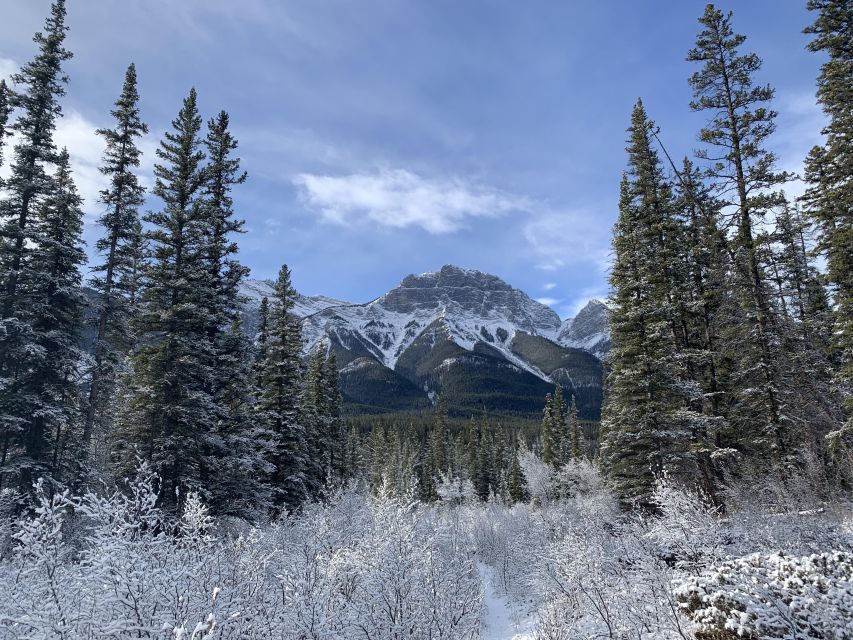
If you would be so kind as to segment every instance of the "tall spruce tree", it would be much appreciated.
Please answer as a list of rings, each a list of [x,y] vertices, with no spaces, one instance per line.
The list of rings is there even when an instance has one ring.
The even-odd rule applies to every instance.
[[[641,101],[633,109],[628,147],[629,171],[623,178],[620,190],[620,209],[613,240],[615,259],[611,274],[610,321],[613,344],[606,384],[607,399],[602,414],[603,439],[601,453],[611,482],[624,504],[638,503],[646,506],[656,476],[665,473],[686,484],[693,485],[698,479],[698,470],[692,450],[696,434],[702,432],[703,417],[689,408],[683,380],[685,374],[679,348],[683,336],[676,321],[678,310],[674,300],[674,278],[670,267],[662,268],[661,256],[673,256],[678,240],[674,197],[651,141],[654,125],[648,118]]]
[[[132,462],[135,455],[141,455],[159,472],[162,484],[159,501],[168,510],[176,510],[189,490],[197,490],[206,498],[210,486],[205,482],[210,473],[204,456],[213,446],[209,440],[214,437],[218,413],[213,395],[215,362],[209,334],[211,307],[204,250],[206,234],[203,193],[207,177],[200,137],[201,119],[198,114],[196,90],[192,89],[156,152],[160,163],[155,165],[156,182],[153,192],[163,203],[163,209],[149,213],[146,218],[152,227],[147,235],[152,249],[152,259],[145,269],[145,285],[136,329],[140,340],[131,358],[133,369],[130,409],[133,415],[117,438],[122,462]]]
[[[275,297],[272,305],[266,358],[263,364],[263,385],[260,399],[258,403],[259,417],[270,431],[271,447],[268,462],[273,466],[269,479],[276,507],[297,508],[306,498],[308,489],[306,485],[307,451],[305,428],[300,422],[300,400],[302,381],[300,364],[301,346],[301,329],[299,321],[292,313],[296,292],[292,286],[290,270],[285,264],[280,271],[275,286]]]
[[[249,271],[237,258],[238,246],[234,235],[244,232],[244,221],[235,216],[232,188],[245,182],[247,175],[240,167],[240,159],[234,156],[239,144],[231,133],[229,115],[222,111],[208,122],[204,146],[208,162],[203,171],[205,181],[197,216],[199,231],[201,269],[195,271],[195,296],[205,315],[210,389],[214,414],[214,431],[206,440],[202,481],[207,485],[212,512],[252,517],[268,510],[268,492],[263,482],[263,472],[270,467],[265,459],[270,438],[263,425],[253,422],[251,379],[252,375],[251,344],[240,329],[243,298],[239,287]]]
[[[327,409],[326,367],[325,346],[321,342],[311,355],[305,375],[300,403],[300,421],[305,430],[306,458],[305,478],[307,495],[312,498],[319,498],[329,473],[331,464],[331,427]]]
[[[584,458],[584,437],[579,419],[575,395],[572,393],[569,409],[567,416],[567,428],[568,436],[567,440],[570,444],[567,460],[578,461]]]
[[[543,409],[543,416],[541,426],[541,433],[542,459],[546,464],[555,465],[558,457],[558,453],[556,444],[557,440],[557,434],[555,433],[554,412],[554,401],[553,397],[550,393],[545,396],[545,405]]]
[[[17,91],[4,90],[4,116],[8,118],[10,104],[21,111],[10,129],[20,138],[14,147],[9,176],[4,185],[5,197],[0,203],[0,332],[3,336],[0,346],[0,488],[16,482],[27,491],[34,472],[43,468],[41,436],[33,432],[41,418],[33,415],[33,408],[44,401],[47,387],[31,374],[38,365],[30,359],[39,350],[36,323],[41,322],[32,306],[36,292],[22,285],[29,272],[43,270],[45,266],[35,263],[35,249],[39,246],[40,234],[49,224],[39,218],[39,212],[47,212],[48,200],[57,198],[60,190],[46,166],[59,161],[53,138],[57,120],[62,114],[58,99],[64,95],[67,79],[61,67],[73,55],[63,47],[66,33],[64,0],[54,0],[43,31],[36,33],[33,39],[39,50],[37,55],[12,76]],[[32,286],[38,278],[32,277],[27,286]],[[5,125],[0,137],[5,137]]]
[[[6,463],[17,472],[21,487],[25,491],[39,475],[60,482],[67,482],[80,453],[78,389],[79,367],[83,356],[79,347],[79,332],[82,324],[83,304],[80,269],[85,260],[81,237],[83,224],[81,202],[72,179],[68,152],[63,149],[56,158],[57,169],[52,181],[52,191],[45,197],[31,223],[35,244],[31,249],[33,258],[25,262],[18,283],[20,296],[29,311],[26,319],[29,325],[30,348],[26,359],[17,369],[13,386],[16,413],[27,416]]]
[[[553,450],[552,463],[555,467],[561,467],[568,459],[567,455],[569,444],[568,424],[567,420],[565,403],[562,388],[557,383],[552,400],[552,437],[553,441],[552,446]]]
[[[525,502],[529,499],[529,495],[526,477],[520,463],[518,443],[513,448],[511,462],[509,470],[508,485],[509,498],[512,503],[520,503]]]
[[[733,288],[739,308],[735,313],[746,318],[746,323],[732,319],[726,344],[734,364],[735,380],[730,420],[741,437],[739,447],[770,462],[780,463],[787,457],[793,436],[788,418],[796,408],[794,400],[784,388],[784,359],[780,349],[780,331],[771,302],[755,229],[757,225],[771,217],[773,208],[784,204],[784,195],[774,189],[789,179],[789,175],[774,170],[775,156],[766,146],[767,138],[774,132],[776,112],[768,107],[774,93],[772,87],[755,85],[754,77],[762,62],[754,53],[740,53],[746,37],[732,32],[730,12],[727,16],[710,4],[699,21],[702,26],[694,47],[688,54],[688,60],[702,66],[689,80],[694,96],[691,107],[694,111],[710,113],[710,120],[700,132],[700,140],[711,148],[698,154],[710,164],[706,174],[713,180],[719,198],[730,213],[734,232],[731,244],[733,259]]]
[[[109,186],[100,192],[100,201],[107,209],[98,221],[104,232],[95,244],[104,262],[92,268],[96,275],[89,284],[97,293],[96,333],[93,347],[94,359],[83,427],[84,454],[88,453],[93,434],[97,432],[97,440],[101,444],[109,432],[109,410],[118,374],[131,345],[130,319],[133,312],[130,301],[134,284],[135,243],[139,218],[138,208],[144,201],[144,190],[134,170],[139,168],[141,154],[136,141],[149,131],[139,115],[136,67],[132,64],[127,68],[121,93],[111,113],[116,121],[115,128],[95,131],[107,141],[100,172],[109,179]]]
[[[807,9],[816,12],[815,22],[804,31],[814,36],[808,46],[811,51],[828,54],[828,60],[822,65],[817,81],[817,97],[830,121],[823,131],[827,143],[813,149],[806,162],[806,179],[809,185],[803,199],[808,217],[817,229],[817,249],[826,257],[826,278],[831,288],[834,305],[834,341],[837,354],[837,379],[841,392],[846,399],[846,422],[843,418],[827,437],[834,451],[841,454],[849,465],[853,464],[853,149],[851,143],[853,136],[853,49],[853,7],[847,0],[808,0]]]

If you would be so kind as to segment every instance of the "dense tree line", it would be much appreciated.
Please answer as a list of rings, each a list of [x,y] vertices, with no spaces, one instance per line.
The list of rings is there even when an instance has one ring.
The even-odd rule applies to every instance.
[[[718,501],[717,488],[731,474],[758,473],[789,477],[808,467],[834,481],[850,483],[851,455],[851,284],[853,276],[853,163],[850,158],[853,6],[841,0],[814,0],[807,3],[817,19],[805,32],[816,35],[809,48],[829,54],[818,80],[818,98],[828,117],[825,144],[812,150],[806,163],[807,192],[797,201],[787,197],[782,187],[796,177],[778,170],[769,142],[776,128],[772,88],[755,82],[762,60],[744,49],[745,36],[734,33],[731,16],[709,4],[700,20],[701,30],[687,58],[697,69],[688,80],[694,94],[689,108],[708,117],[698,136],[702,149],[676,166],[641,100],[635,104],[628,133],[628,165],[620,187],[619,217],[614,229],[610,308],[613,348],[610,354],[602,422],[601,464],[625,504],[647,504],[656,478],[664,474],[698,490],[710,501]],[[826,259],[825,273],[816,268],[816,258]]]

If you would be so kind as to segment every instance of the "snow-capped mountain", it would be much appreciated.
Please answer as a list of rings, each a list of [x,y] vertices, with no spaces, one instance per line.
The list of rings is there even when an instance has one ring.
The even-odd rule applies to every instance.
[[[608,353],[611,343],[606,304],[596,299],[591,299],[574,318],[569,318],[563,322],[556,336],[556,342],[564,346],[579,348],[589,352],[601,359]]]
[[[406,276],[399,285],[382,296],[365,304],[354,304],[322,296],[297,296],[294,313],[302,318],[306,353],[321,343],[336,355],[341,370],[343,394],[350,402],[375,408],[390,407],[397,409],[429,402],[452,382],[452,387],[469,395],[460,404],[473,407],[491,404],[482,399],[490,396],[500,408],[514,411],[541,410],[541,397],[558,382],[579,398],[586,413],[594,416],[600,405],[601,379],[600,358],[610,346],[605,305],[593,300],[573,319],[562,321],[554,311],[495,276],[478,271],[447,265],[434,272]],[[262,296],[272,296],[272,281],[246,281],[242,293],[248,299],[246,327],[254,327],[257,306]]]

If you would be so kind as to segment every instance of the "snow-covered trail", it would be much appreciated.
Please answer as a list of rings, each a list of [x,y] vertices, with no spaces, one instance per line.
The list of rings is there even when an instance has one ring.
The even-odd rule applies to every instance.
[[[480,561],[478,568],[482,580],[485,608],[481,640],[533,640],[533,621],[529,619],[517,620],[512,611],[506,597],[499,595],[494,584],[492,569]]]

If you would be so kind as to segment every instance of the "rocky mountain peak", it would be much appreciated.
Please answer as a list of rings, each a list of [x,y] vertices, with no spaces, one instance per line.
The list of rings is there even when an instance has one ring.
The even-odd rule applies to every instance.
[[[443,265],[439,271],[419,274],[412,274],[403,279],[399,286],[400,288],[425,289],[443,288],[447,289],[456,288],[473,288],[481,290],[510,291],[514,289],[499,277],[476,270],[463,268],[453,265]]]

